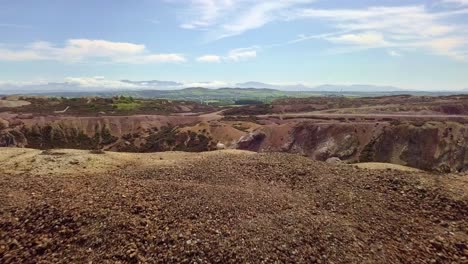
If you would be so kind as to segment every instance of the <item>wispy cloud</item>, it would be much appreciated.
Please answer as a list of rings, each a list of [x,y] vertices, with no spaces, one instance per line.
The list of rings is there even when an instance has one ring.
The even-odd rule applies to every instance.
[[[388,55],[392,57],[402,57],[402,54],[399,52],[393,50],[389,50],[388,52],[387,50]]]
[[[321,9],[313,8],[315,0],[280,0],[276,1],[256,0],[191,0],[186,11],[181,28],[202,30],[209,40],[215,40],[242,34],[247,31],[260,28],[271,22],[278,21],[317,21],[324,22],[329,27],[335,28],[336,32],[326,32],[316,35],[303,35],[296,39],[279,45],[272,45],[268,47],[282,46],[312,39],[320,39],[325,40],[333,44],[332,48],[347,49],[352,52],[372,48],[389,48],[395,51],[399,49],[422,49],[434,54],[448,56],[455,59],[467,59],[465,55],[468,49],[468,38],[459,36],[468,36],[468,26],[459,20],[454,18],[468,14],[468,8],[462,7],[468,4],[468,0],[442,0],[437,3],[444,3],[447,7],[440,9],[429,5],[375,6],[353,9]],[[448,45],[453,42],[457,38],[457,45]]]
[[[264,0],[191,0],[188,8],[186,21],[181,24],[181,28],[203,30],[208,31],[208,38],[212,40],[220,39],[241,34],[249,30],[259,28],[270,22],[280,19],[284,10],[295,7],[314,2],[314,0],[278,0],[274,1]]]
[[[462,5],[468,5],[468,0],[442,0],[442,2],[451,4]]]
[[[235,61],[239,61],[251,59],[256,57],[257,55],[257,48],[253,47],[249,48],[244,48],[234,49],[230,51],[229,52],[226,58],[228,60]]]
[[[216,88],[229,87],[230,85],[229,83],[222,81],[218,81],[214,80],[216,81],[195,82],[184,82],[183,87],[195,87],[212,88]]]
[[[132,83],[125,82],[118,80],[109,80],[102,76],[98,76],[94,77],[67,77],[64,81],[64,85],[75,86],[82,88],[98,88],[127,89],[136,89],[141,88],[137,85]]]
[[[379,7],[370,7],[362,9],[315,9],[311,8],[288,11],[288,20],[304,19],[324,21],[338,30],[338,32],[312,36],[302,35],[289,43],[301,42],[310,39],[322,39],[337,44],[348,46],[350,52],[372,48],[415,49],[422,49],[440,55],[448,56],[455,59],[466,59],[465,55],[468,48],[468,37],[461,37],[460,32],[468,33],[466,25],[453,22],[452,18],[463,15],[468,14],[468,9],[447,10],[435,12],[423,5],[415,6]]]
[[[178,62],[183,62],[187,60],[183,55],[174,53],[167,53],[159,54],[150,52],[146,49],[145,45],[139,44],[120,42],[114,42],[102,40],[78,39],[72,39],[67,41],[65,45],[60,47],[48,42],[35,42],[18,49],[10,49],[0,48],[0,60],[7,61],[17,61],[52,60],[71,63],[85,61],[95,59],[103,60],[107,62],[128,63],[135,63]]]
[[[196,60],[200,62],[221,62],[221,56],[215,55],[205,55],[198,57]]]
[[[328,40],[332,42],[339,43],[357,45],[371,46],[380,45],[385,45],[388,43],[384,40],[384,36],[380,33],[372,32],[362,32],[364,33],[352,34],[346,34],[325,38]]]
[[[218,63],[223,61],[226,62],[237,62],[244,61],[258,57],[257,56],[257,52],[259,49],[259,47],[255,46],[247,48],[239,48],[230,50],[225,56],[215,55],[205,55],[197,58],[196,60],[200,62],[214,62]]]

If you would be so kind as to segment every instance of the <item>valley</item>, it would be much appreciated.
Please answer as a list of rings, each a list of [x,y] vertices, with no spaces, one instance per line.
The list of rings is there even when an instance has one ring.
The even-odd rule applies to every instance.
[[[269,104],[258,104],[239,106],[211,106],[188,101],[153,100],[128,97],[101,98],[97,97],[75,99],[57,98],[14,98],[5,102],[26,101],[15,107],[3,107],[0,116],[0,147],[24,147],[42,149],[67,148],[82,149],[100,149],[109,151],[132,152],[184,151],[193,152],[209,151],[221,148],[238,149],[260,152],[283,152],[299,154],[314,159],[323,161],[334,159],[346,163],[375,162],[392,163],[430,171],[449,172],[461,172],[468,168],[467,144],[468,132],[466,125],[468,121],[468,95],[436,97],[398,96],[354,98],[338,97],[325,98],[319,97],[278,99]],[[66,112],[56,111],[68,108]]]

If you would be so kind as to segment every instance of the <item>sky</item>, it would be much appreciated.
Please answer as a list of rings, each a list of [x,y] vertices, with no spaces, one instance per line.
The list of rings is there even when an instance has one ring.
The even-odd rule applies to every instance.
[[[354,84],[387,85],[410,89],[442,91],[468,88],[468,0],[274,0],[98,0],[0,0],[0,89],[17,89],[22,86],[47,88],[51,85],[73,84],[74,90],[89,87],[116,88],[138,88],[138,84],[119,80],[145,81],[150,80],[175,81],[188,86],[222,87],[249,81],[257,81],[276,84],[301,84],[312,86],[327,84]]]

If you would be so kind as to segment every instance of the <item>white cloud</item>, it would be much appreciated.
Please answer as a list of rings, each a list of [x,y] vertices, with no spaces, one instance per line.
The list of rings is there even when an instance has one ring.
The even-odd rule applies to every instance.
[[[311,8],[290,10],[287,15],[289,20],[307,19],[324,21],[338,30],[337,32],[311,36],[303,35],[296,39],[285,44],[290,44],[311,39],[323,39],[339,45],[353,45],[347,50],[351,52],[372,48],[420,49],[439,55],[443,55],[458,59],[465,57],[468,49],[468,37],[459,37],[460,34],[468,36],[468,30],[465,24],[455,23],[453,17],[468,14],[468,9],[447,10],[435,12],[422,5],[416,6],[376,7],[371,7],[360,9],[315,9]]]
[[[0,92],[6,94],[22,92],[32,92],[79,91],[96,91],[122,89],[125,90],[148,90],[152,89],[159,90],[166,90],[179,89],[191,87],[218,88],[234,86],[233,84],[222,81],[205,81],[201,82],[193,81],[178,82],[168,81],[139,81],[117,80],[113,80],[100,76],[93,77],[68,77],[55,82],[51,82],[43,80],[25,81],[0,81]]]
[[[314,2],[314,0],[278,0],[274,1],[266,0],[192,0],[187,11],[186,11],[188,19],[180,27],[187,29],[199,29],[209,31],[209,39],[214,40],[241,34],[247,31],[261,27],[270,22],[281,19],[283,10],[309,3]]]
[[[462,60],[466,59],[466,53],[463,53],[459,52],[460,48],[464,47],[465,44],[466,46],[467,40],[459,37],[447,37],[445,38],[441,38],[432,40],[429,44],[434,51],[439,54],[448,56],[458,60]]]
[[[352,34],[346,34],[328,38],[328,40],[332,41],[332,42],[348,44],[361,45],[371,46],[380,45],[385,45],[386,43],[384,37],[381,33],[367,32],[366,33]]]
[[[442,0],[442,2],[451,4],[464,5],[468,5],[468,0]]]
[[[217,55],[203,55],[205,56],[201,56],[196,59],[197,61],[202,62],[221,62],[221,57]]]
[[[402,54],[401,53],[394,50],[391,50],[387,52],[389,56],[394,57],[402,57]]]
[[[432,41],[431,41],[430,45],[436,50],[443,51],[450,50],[463,46],[465,43],[465,39],[454,37],[450,38],[446,38],[436,39]]]
[[[458,27],[455,25],[443,23],[443,19],[448,16],[457,15],[461,10],[456,15],[450,12],[430,13],[425,6],[419,6],[383,7],[371,7],[363,9],[332,9],[328,10],[314,9],[307,9],[297,10],[289,13],[289,19],[322,19],[332,23],[331,25],[341,30],[356,31],[383,31],[397,35],[414,35],[415,37],[422,36],[436,36],[454,32]]]
[[[71,39],[63,50],[64,54],[68,54],[71,56],[101,56],[105,57],[108,56],[110,57],[118,55],[131,55],[143,53],[146,50],[144,45],[128,43],[118,42],[113,42],[101,40],[77,39]]]
[[[257,56],[257,50],[260,48],[255,46],[254,47],[244,48],[239,48],[230,50],[225,56],[215,55],[205,55],[197,58],[196,60],[199,62],[237,62],[244,61],[258,57]]]
[[[286,45],[310,39],[320,39],[329,41],[335,45],[348,46],[348,50],[353,51],[371,48],[414,49],[421,49],[434,54],[461,57],[468,52],[468,39],[464,38],[464,44],[457,46],[441,45],[447,49],[441,52],[440,45],[433,46],[433,40],[450,39],[459,35],[468,36],[468,26],[456,18],[468,14],[468,8],[461,7],[467,4],[468,0],[440,0],[440,3],[453,3],[441,9],[428,4],[395,6],[380,6],[351,9],[320,9],[312,8],[313,0],[279,0],[275,1],[261,0],[191,0],[183,17],[184,22],[181,26],[188,29],[202,30],[209,41],[242,34],[247,31],[260,28],[271,22],[278,21],[295,21],[300,20],[325,22],[328,27],[336,28],[336,32],[323,32],[319,35],[311,36],[304,35],[298,39],[285,43]],[[281,46],[285,44],[276,44],[269,47]]]
[[[255,58],[257,55],[257,49],[255,48],[241,48],[237,49],[234,49],[228,52],[228,54],[226,57],[227,60],[236,61],[240,61]]]
[[[81,88],[105,88],[120,89],[125,88],[130,89],[141,88],[137,85],[120,81],[110,80],[109,80],[104,77],[100,76],[95,76],[97,77],[71,77],[65,78],[65,83],[72,85],[75,85]]]
[[[26,61],[43,60],[46,58],[42,56],[40,56],[42,55],[32,50],[23,50],[17,51],[5,49],[0,49],[0,61]]]
[[[55,82],[51,82],[43,80],[25,81],[0,81],[0,92],[8,94],[10,93],[33,92],[45,92],[66,91],[70,92],[77,91],[96,91],[101,90],[124,89],[143,89],[143,87],[135,84],[116,80],[110,80],[103,77],[95,76],[97,77],[68,77],[60,81]]]
[[[170,53],[168,54],[154,54],[142,55],[132,56],[120,58],[115,58],[114,60],[115,62],[128,63],[135,64],[156,63],[166,63],[170,62],[175,63],[186,62],[187,60],[184,56],[180,54]]]
[[[0,49],[0,60],[9,61],[51,60],[67,62],[78,62],[93,59],[100,59],[111,62],[132,63],[174,62],[182,62],[186,61],[185,57],[180,54],[171,53],[165,54],[159,54],[151,53],[146,49],[145,45],[121,42],[114,42],[102,40],[76,39],[72,39],[67,41],[63,47],[58,47],[48,42],[35,42],[25,46],[21,49]]]
[[[216,88],[229,87],[230,84],[222,81],[210,81],[206,82],[185,82],[183,86],[186,87],[195,87],[212,88]]]

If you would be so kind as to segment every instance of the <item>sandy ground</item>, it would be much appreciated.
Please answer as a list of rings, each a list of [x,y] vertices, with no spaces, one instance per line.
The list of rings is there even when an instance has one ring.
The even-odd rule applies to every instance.
[[[174,152],[146,153],[136,153],[106,152],[103,154],[94,154],[87,150],[63,149],[57,149],[46,151],[23,148],[0,148],[0,173],[17,174],[30,173],[36,175],[53,175],[76,174],[80,175],[106,172],[121,169],[140,169],[155,166],[172,165],[176,164],[180,165],[186,162],[222,153],[229,154],[253,154],[252,152],[237,150],[224,150],[202,153]]]
[[[355,166],[359,168],[365,169],[380,170],[388,170],[388,169],[401,171],[414,172],[422,172],[421,170],[414,168],[406,166],[395,164],[387,163],[371,162],[368,162],[364,163],[360,163],[352,164]]]
[[[31,103],[27,101],[21,100],[0,100],[0,108],[4,108],[3,107],[7,108],[22,107],[20,106],[30,105]]]

